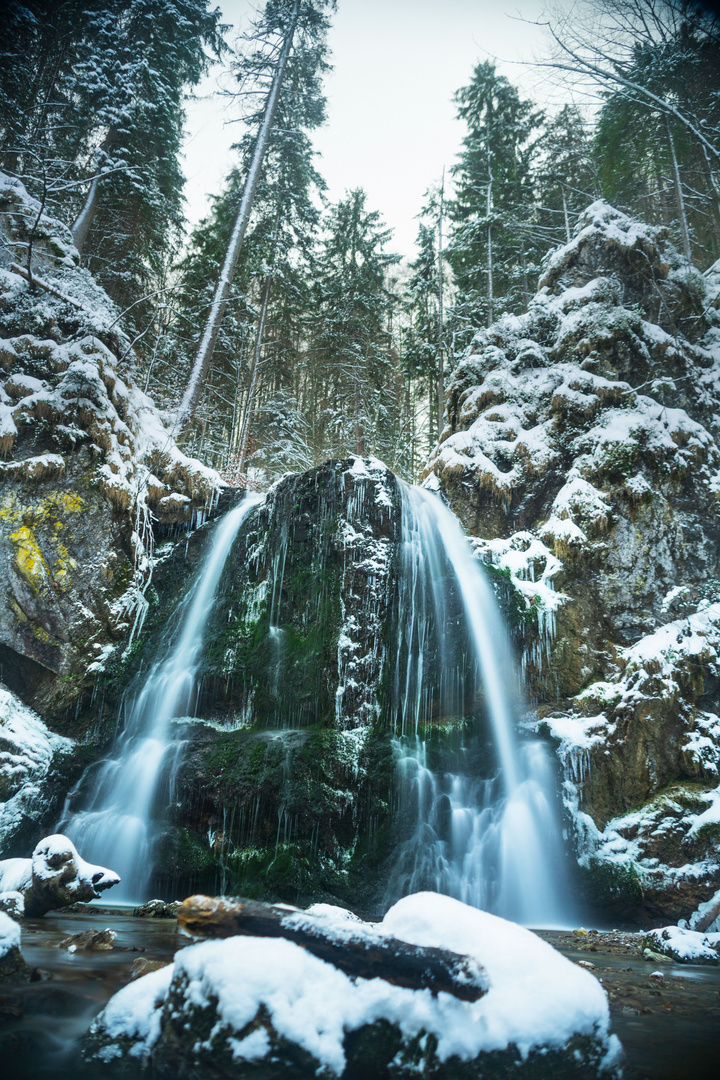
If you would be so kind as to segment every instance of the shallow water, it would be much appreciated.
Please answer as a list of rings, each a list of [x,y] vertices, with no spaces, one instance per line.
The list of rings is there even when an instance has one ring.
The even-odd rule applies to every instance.
[[[190,943],[172,920],[139,919],[115,909],[104,912],[56,914],[24,922],[22,950],[27,962],[50,976],[42,981],[13,987],[7,982],[0,984],[0,1075],[3,1080],[98,1080],[107,1076],[107,1067],[82,1064],[79,1041],[93,1019],[113,993],[129,981],[132,964],[138,957],[169,962],[176,950]],[[639,936],[604,932],[579,935],[563,931],[541,931],[542,936],[572,960],[590,962],[609,995],[613,1028],[623,1043],[628,1057],[624,1080],[716,1080],[720,1073],[720,968],[685,965],[662,964],[663,979],[649,978],[658,966],[639,958]],[[64,937],[89,929],[100,930],[109,927],[117,933],[113,951],[72,953],[52,947]]]

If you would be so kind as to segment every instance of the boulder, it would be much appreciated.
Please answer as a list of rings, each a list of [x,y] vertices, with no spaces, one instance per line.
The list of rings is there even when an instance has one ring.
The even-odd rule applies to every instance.
[[[85,1055],[107,1070],[138,1070],[148,1066],[155,1077],[228,1077],[338,1078],[430,1076],[437,1080],[503,1077],[562,1078],[618,1077],[621,1054],[619,1040],[610,1034],[607,997],[595,976],[571,963],[528,930],[444,896],[421,892],[400,901],[373,928],[353,920],[353,934],[361,927],[417,947],[467,954],[488,974],[488,992],[473,1002],[448,994],[394,985],[382,978],[354,978],[288,939],[239,936],[194,944],[176,953],[174,963],[135,980],[116,994],[95,1020],[85,1041]],[[327,934],[348,935],[346,911],[324,905],[310,913],[315,921],[324,920]]]
[[[176,918],[179,909],[181,905],[179,901],[167,903],[159,899],[153,899],[134,909],[132,913],[134,917],[172,919]]]
[[[22,895],[24,903],[24,914],[28,917],[38,917],[53,909],[69,906],[79,901],[88,901],[98,898],[101,892],[120,882],[119,876],[109,869],[87,863],[81,858],[72,842],[63,834],[56,834],[39,841],[30,859],[9,859],[0,861],[0,892],[16,892]]]
[[[716,965],[720,963],[720,955],[712,946],[708,937],[699,932],[685,929],[673,925],[652,930],[643,936],[642,947],[644,955],[648,952],[652,955],[648,959],[657,959],[657,953],[662,958],[668,957],[678,963],[687,963],[709,965]]]

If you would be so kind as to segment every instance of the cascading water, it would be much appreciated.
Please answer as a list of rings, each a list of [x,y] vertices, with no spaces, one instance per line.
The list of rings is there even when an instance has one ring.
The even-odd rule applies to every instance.
[[[399,645],[394,688],[401,818],[406,830],[388,886],[387,900],[429,888],[527,925],[546,926],[568,923],[571,911],[562,841],[552,794],[552,769],[544,746],[536,740],[521,741],[516,734],[517,693],[508,640],[491,588],[454,515],[431,492],[402,484],[402,560],[398,614]],[[491,738],[486,745],[462,733],[468,718],[475,729],[481,708],[487,718]]]
[[[121,884],[114,890],[113,901],[142,901],[150,874],[153,833],[153,809],[162,779],[169,774],[183,747],[173,734],[171,720],[194,713],[197,699],[196,676],[202,657],[203,635],[227,558],[243,520],[262,498],[249,493],[241,504],[226,515],[216,527],[208,555],[190,589],[176,609],[161,642],[159,659],[153,664],[141,688],[126,710],[126,724],[116,743],[114,756],[96,766],[88,806],[71,815],[68,805],[59,828],[71,838],[86,859],[110,866],[121,876]]]

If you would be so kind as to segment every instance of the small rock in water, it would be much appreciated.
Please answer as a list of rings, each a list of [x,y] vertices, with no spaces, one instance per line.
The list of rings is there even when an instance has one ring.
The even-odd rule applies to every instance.
[[[131,981],[139,978],[152,972],[157,971],[167,966],[168,962],[164,961],[151,960],[146,958],[138,958],[133,961],[131,972]]]
[[[577,962],[579,966],[589,970],[595,970],[596,965],[592,963],[587,961],[582,960]]]
[[[660,971],[655,971],[651,973],[650,974],[649,978],[658,979],[664,979],[664,973]]]
[[[57,944],[56,948],[66,948],[69,952],[82,951],[103,951],[112,949],[116,935],[110,928],[99,931],[87,930],[64,938]]]
[[[573,929],[573,934],[577,936],[589,936],[589,931],[583,928],[579,928],[574,930]]]
[[[154,899],[134,909],[132,914],[136,917],[153,918],[176,918],[177,912],[181,905],[180,901],[167,903],[159,899]]]
[[[644,948],[642,954],[644,959],[650,961],[657,963],[672,963],[671,958],[648,948]]]

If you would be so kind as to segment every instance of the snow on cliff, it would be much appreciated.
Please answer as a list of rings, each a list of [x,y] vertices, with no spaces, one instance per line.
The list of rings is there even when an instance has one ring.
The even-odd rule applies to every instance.
[[[8,843],[27,818],[32,818],[42,803],[42,782],[49,773],[55,755],[70,751],[74,745],[73,740],[53,734],[36,715],[22,703],[0,683],[0,850],[6,849]]]

